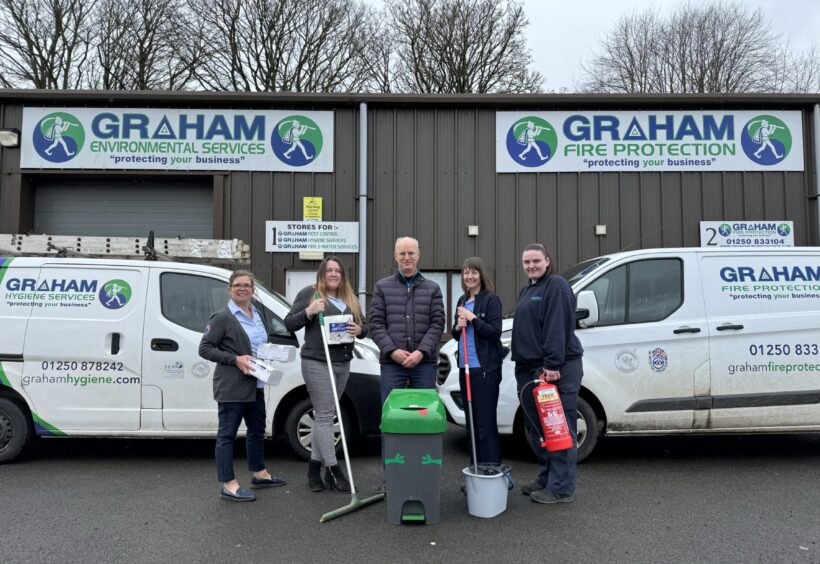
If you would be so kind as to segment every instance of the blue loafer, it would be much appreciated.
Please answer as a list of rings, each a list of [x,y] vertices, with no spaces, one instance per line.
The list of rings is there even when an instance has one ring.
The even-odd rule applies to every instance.
[[[256,495],[252,492],[242,489],[241,487],[237,489],[236,493],[233,493],[224,488],[223,486],[220,493],[220,497],[227,500],[240,502],[253,501],[256,499]]]
[[[251,485],[249,486],[253,489],[265,488],[274,487],[278,487],[283,486],[287,484],[287,480],[283,478],[272,477],[269,479],[263,478],[259,478],[254,476],[251,480]]]

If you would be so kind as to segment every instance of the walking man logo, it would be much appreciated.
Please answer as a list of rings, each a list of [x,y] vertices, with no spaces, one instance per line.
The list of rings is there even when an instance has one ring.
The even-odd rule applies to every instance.
[[[75,157],[82,149],[85,138],[85,132],[80,120],[71,114],[64,112],[54,112],[43,117],[38,123],[33,132],[33,145],[39,156],[50,162],[59,163],[68,161]]]
[[[792,137],[788,126],[778,118],[770,115],[759,115],[751,119],[744,127],[741,137],[741,145],[748,158],[756,163],[769,166],[779,163],[789,154],[792,144]]]
[[[506,145],[510,157],[518,164],[529,167],[537,167],[541,166],[550,160],[557,150],[557,136],[554,129],[550,123],[543,119],[535,116],[529,116],[515,122],[508,131]]]
[[[320,128],[314,121],[304,115],[292,115],[283,119],[277,124],[272,133],[271,142],[273,152],[280,161],[292,166],[304,166],[315,160],[321,152],[323,143],[323,136]]]
[[[130,285],[125,281],[120,279],[116,279],[107,282],[103,285],[99,293],[100,303],[108,309],[119,309],[126,305],[131,298],[132,292]]]

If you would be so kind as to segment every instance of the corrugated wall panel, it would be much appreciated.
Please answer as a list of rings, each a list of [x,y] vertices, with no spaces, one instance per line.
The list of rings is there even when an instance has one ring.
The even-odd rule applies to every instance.
[[[550,246],[559,270],[592,255],[655,246],[699,246],[699,220],[793,220],[797,245],[818,243],[816,201],[809,195],[813,176],[811,125],[807,105],[804,109],[806,172],[605,172],[496,174],[495,169],[495,106],[421,102],[408,98],[394,104],[387,100],[369,103],[368,134],[368,287],[393,270],[393,242],[398,235],[410,234],[420,239],[422,251],[421,269],[457,271],[466,256],[483,256],[493,272],[506,312],[511,309],[524,277],[519,265],[522,245],[537,240]],[[325,221],[356,221],[358,217],[358,105],[341,103],[339,107],[321,106],[335,111],[334,173],[215,173],[224,189],[213,191],[223,215],[213,225],[226,237],[239,237],[253,245],[252,267],[259,278],[282,291],[287,269],[315,269],[316,261],[303,262],[293,253],[268,254],[264,250],[265,220],[302,219],[302,196],[323,196]],[[40,171],[19,172],[19,149],[3,150],[0,154],[0,232],[25,230],[31,212],[27,204],[30,182]],[[23,104],[16,100],[0,107],[0,126],[21,127]],[[342,256],[351,274],[351,282],[357,286],[356,255]],[[594,224],[606,224],[607,236],[594,236]],[[478,224],[480,236],[468,237],[466,225]],[[290,103],[296,107],[313,108],[310,101]],[[187,106],[183,94],[179,105]]]

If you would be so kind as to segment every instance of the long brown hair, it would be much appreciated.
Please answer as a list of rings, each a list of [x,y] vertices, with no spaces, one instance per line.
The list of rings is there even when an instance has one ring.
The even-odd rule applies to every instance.
[[[479,273],[481,286],[481,291],[494,291],[494,285],[489,276],[489,270],[481,257],[470,257],[464,261],[462,269],[461,286],[466,295],[468,290],[465,284],[463,276],[463,271],[468,269],[473,270]]]
[[[338,257],[330,255],[324,258],[320,264],[316,274],[316,283],[313,288],[319,293],[323,299],[327,298],[327,294],[325,282],[325,276],[328,268],[327,263],[333,261],[338,264],[341,274],[341,279],[339,287],[336,292],[336,298],[342,301],[350,308],[353,313],[354,321],[359,325],[362,320],[362,316],[360,306],[357,298],[347,278],[346,270],[343,264]]]

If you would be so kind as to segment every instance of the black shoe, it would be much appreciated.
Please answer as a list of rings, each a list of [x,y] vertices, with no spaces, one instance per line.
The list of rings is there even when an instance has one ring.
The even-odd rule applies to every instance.
[[[254,489],[275,487],[279,487],[287,484],[287,480],[283,478],[279,478],[271,476],[271,478],[261,478],[254,476],[252,476],[250,488]]]
[[[308,485],[310,490],[314,492],[324,491],[325,486],[321,476],[322,462],[315,460],[310,460],[308,467]]]
[[[530,497],[533,501],[542,504],[568,503],[573,501],[573,495],[564,495],[552,493],[545,489],[541,489],[533,492]]]
[[[236,492],[232,493],[223,486],[220,492],[220,497],[226,500],[240,502],[245,502],[254,501],[256,498],[255,494],[239,487]]]
[[[325,468],[324,481],[329,489],[341,492],[350,492],[350,486],[349,482],[342,472],[340,467],[337,463],[336,465]]]
[[[521,490],[523,495],[529,496],[535,492],[543,490],[546,487],[536,480],[528,484],[521,485]]]

